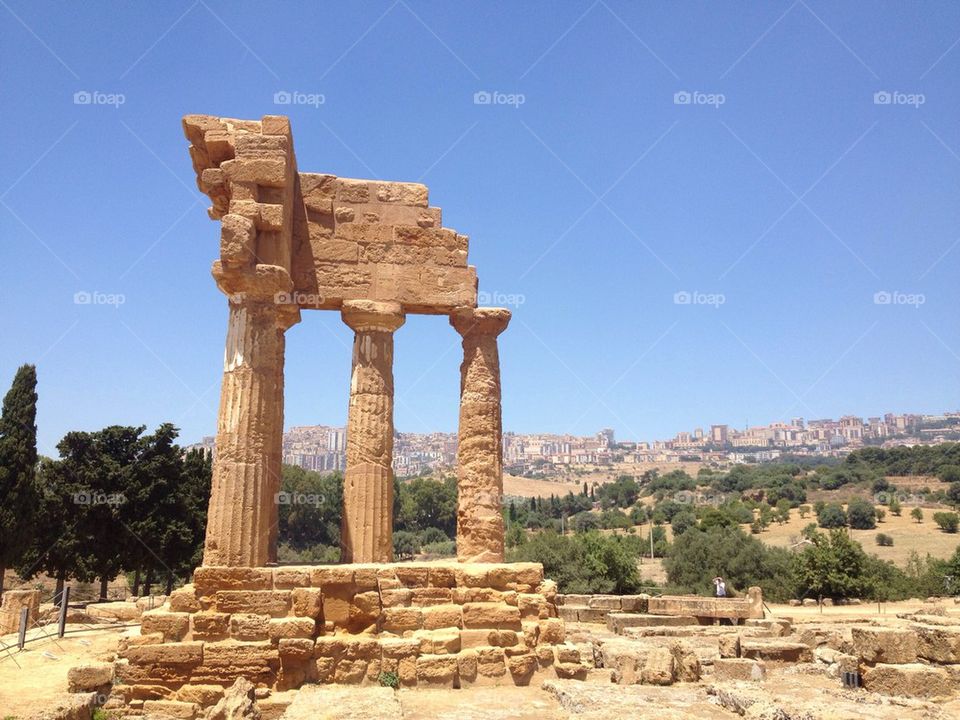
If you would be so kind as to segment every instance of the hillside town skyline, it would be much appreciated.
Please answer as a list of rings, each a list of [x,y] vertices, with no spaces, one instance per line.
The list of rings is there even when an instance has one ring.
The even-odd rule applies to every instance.
[[[860,447],[930,444],[960,439],[960,411],[938,414],[892,413],[864,418],[854,415],[820,419],[793,418],[789,421],[737,428],[727,424],[711,424],[676,433],[672,438],[653,440],[618,440],[613,428],[604,428],[592,435],[504,432],[503,437],[503,461],[506,472],[519,475],[544,472],[569,466],[672,463],[685,461],[726,463],[775,461],[783,456],[840,457]],[[346,430],[344,426],[311,425],[289,427],[283,435],[283,463],[321,472],[344,470],[346,458]],[[454,432],[411,433],[398,431],[395,436],[393,463],[397,476],[407,477],[455,467],[458,435]],[[190,447],[214,448],[214,436],[208,436]]]

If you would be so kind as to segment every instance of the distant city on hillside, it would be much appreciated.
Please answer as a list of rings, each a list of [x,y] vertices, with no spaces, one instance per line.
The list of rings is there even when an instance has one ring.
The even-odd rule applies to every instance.
[[[880,417],[843,416],[839,420],[794,418],[788,423],[779,422],[740,430],[728,425],[715,425],[678,433],[673,439],[648,441],[616,441],[614,430],[606,428],[591,436],[503,433],[504,471],[516,475],[549,475],[573,466],[611,466],[623,464],[663,464],[683,462],[726,463],[754,463],[773,462],[786,456],[837,458],[864,446],[890,447],[900,445],[910,446],[960,440],[960,411],[937,415],[888,413]],[[292,427],[283,434],[283,463],[323,472],[342,470],[345,466],[346,431],[344,427],[318,425]],[[416,476],[454,468],[456,461],[457,433],[413,433],[399,432],[395,435],[393,465],[397,477]],[[193,446],[214,449],[215,438],[210,436]]]

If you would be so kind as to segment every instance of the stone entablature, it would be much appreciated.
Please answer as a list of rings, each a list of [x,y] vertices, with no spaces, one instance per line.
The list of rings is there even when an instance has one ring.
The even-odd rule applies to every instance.
[[[477,271],[467,264],[468,237],[442,225],[440,208],[428,206],[428,188],[421,184],[342,178],[327,174],[298,172],[288,117],[267,115],[259,122],[188,114],[183,122],[199,189],[211,198],[210,216],[222,222],[220,267],[214,271],[237,274],[241,268],[255,268],[253,275],[287,271],[284,285],[274,290],[296,307],[307,309],[339,309],[346,300],[367,300],[402,303],[405,313],[445,314],[458,307],[477,306]]]
[[[127,703],[155,699],[175,700],[196,695],[195,686],[230,686],[241,675],[262,688],[284,691],[312,681],[379,685],[381,673],[396,673],[401,685],[455,687],[476,684],[525,684],[548,677],[584,677],[593,658],[580,658],[577,648],[565,642],[564,622],[556,617],[556,584],[544,578],[540,563],[472,564],[449,562],[278,567],[274,568],[203,567],[196,569],[193,583],[175,591],[163,607],[143,614],[141,635],[123,640],[115,690]]]

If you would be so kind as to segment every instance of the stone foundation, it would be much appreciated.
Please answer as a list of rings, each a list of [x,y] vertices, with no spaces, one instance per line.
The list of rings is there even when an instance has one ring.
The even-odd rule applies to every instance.
[[[133,710],[146,701],[219,696],[218,691],[243,676],[262,689],[287,690],[309,683],[379,684],[395,677],[401,686],[454,688],[474,684],[524,684],[550,677],[583,677],[593,658],[582,664],[576,647],[565,643],[564,622],[556,616],[556,584],[544,578],[540,563],[470,564],[451,562],[432,562],[264,568],[202,567],[195,570],[193,583],[175,591],[163,607],[143,614],[140,636],[121,642],[114,689]]]

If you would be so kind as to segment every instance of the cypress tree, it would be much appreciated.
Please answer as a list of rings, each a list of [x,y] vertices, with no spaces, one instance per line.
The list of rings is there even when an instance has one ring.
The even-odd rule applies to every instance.
[[[4,398],[0,418],[0,595],[3,590],[3,579],[6,568],[17,563],[29,543],[30,535],[34,526],[34,516],[38,505],[35,478],[37,461],[36,428],[37,379],[35,365],[23,365],[18,369],[10,389]]]

